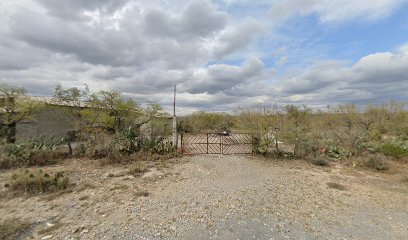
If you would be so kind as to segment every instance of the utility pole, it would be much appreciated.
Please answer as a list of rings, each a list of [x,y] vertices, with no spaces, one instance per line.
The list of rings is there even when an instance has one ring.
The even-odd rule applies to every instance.
[[[177,148],[178,143],[177,130],[176,110],[176,85],[174,85],[174,91],[173,108],[173,127],[172,138],[173,146]]]

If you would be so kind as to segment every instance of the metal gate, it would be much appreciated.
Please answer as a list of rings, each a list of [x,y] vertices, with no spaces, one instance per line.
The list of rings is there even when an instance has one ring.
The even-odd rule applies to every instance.
[[[254,142],[253,136],[251,134],[243,133],[231,133],[227,135],[220,133],[200,133],[198,134],[181,134],[181,149],[182,153],[187,155],[204,154],[222,154],[226,155],[231,154],[253,154]]]

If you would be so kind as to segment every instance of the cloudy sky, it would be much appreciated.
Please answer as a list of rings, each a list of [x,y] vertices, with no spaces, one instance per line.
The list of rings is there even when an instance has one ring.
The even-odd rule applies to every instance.
[[[316,108],[341,103],[380,103],[391,99],[408,101],[408,0],[190,0],[0,0],[0,82],[25,87],[31,95],[51,96],[55,87],[59,83],[66,87],[81,86],[86,82],[92,90],[111,89],[121,91],[141,103],[156,101],[169,108],[172,101],[172,86],[178,84],[178,113],[185,114],[197,110],[230,111],[239,106],[257,104],[306,104]]]

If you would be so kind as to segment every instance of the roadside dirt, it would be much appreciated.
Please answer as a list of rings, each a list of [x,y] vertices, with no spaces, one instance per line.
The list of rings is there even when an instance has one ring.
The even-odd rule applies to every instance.
[[[405,239],[408,235],[408,182],[404,181],[400,175],[350,170],[337,164],[329,168],[313,166],[303,161],[283,161],[241,156],[221,156],[215,155],[186,157],[165,164],[151,163],[146,166],[151,170],[142,177],[134,177],[128,174],[129,169],[124,167],[100,166],[96,161],[71,159],[57,166],[43,168],[57,171],[64,170],[74,184],[72,192],[61,194],[51,194],[38,196],[4,197],[0,200],[0,221],[16,217],[34,223],[28,232],[22,234],[21,239],[236,239]],[[11,171],[2,171],[0,175],[1,188],[11,175]]]

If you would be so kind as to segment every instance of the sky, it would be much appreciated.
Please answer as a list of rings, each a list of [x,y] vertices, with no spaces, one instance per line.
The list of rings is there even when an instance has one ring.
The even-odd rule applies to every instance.
[[[369,103],[380,104],[391,100],[408,101],[408,0],[191,0],[0,0],[0,83],[23,87],[33,96],[52,96],[56,85],[60,84],[64,87],[83,87],[85,83],[93,90],[116,90],[140,103],[158,102],[170,111],[173,99],[173,86],[177,84],[177,112],[182,115],[198,111],[213,111],[230,112],[239,106],[286,104],[307,105],[313,108],[324,108],[328,105],[351,103],[361,105]]]

